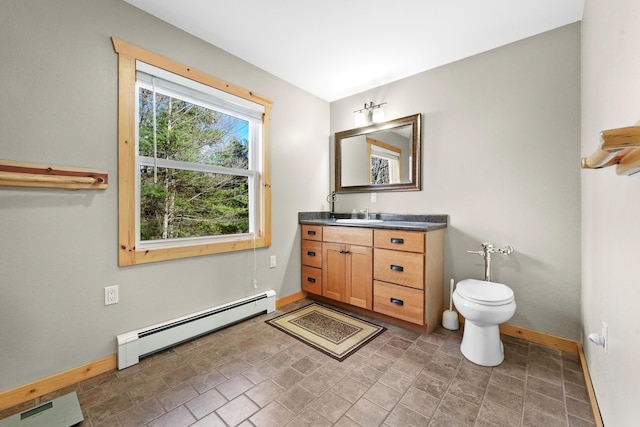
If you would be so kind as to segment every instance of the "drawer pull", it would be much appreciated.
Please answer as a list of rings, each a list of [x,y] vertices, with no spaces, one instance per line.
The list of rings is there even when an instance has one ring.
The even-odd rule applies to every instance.
[[[316,231],[310,230],[308,230],[307,233],[309,235],[315,236],[316,235]]]
[[[404,272],[403,271],[403,266],[395,265],[391,264],[393,265],[390,265],[390,269],[394,271]]]
[[[401,307],[404,303],[403,300],[395,298],[390,298],[390,302],[393,304],[400,305]]]
[[[339,253],[349,254],[349,251],[347,250],[340,250]]]
[[[311,283],[315,283],[316,281],[316,279],[311,277],[309,277],[308,276],[307,281]]]
[[[312,251],[308,251],[307,254],[307,255],[311,257],[315,257],[316,255],[316,253]]]
[[[393,244],[404,244],[404,239],[400,238],[391,238],[390,241]]]

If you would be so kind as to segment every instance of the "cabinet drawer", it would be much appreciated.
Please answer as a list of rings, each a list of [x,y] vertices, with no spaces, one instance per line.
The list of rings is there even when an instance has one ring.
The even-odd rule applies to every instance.
[[[323,241],[364,246],[373,246],[373,230],[371,229],[336,226],[326,226],[323,230]]]
[[[303,238],[301,246],[301,256],[302,264],[305,265],[320,268],[322,267],[322,242],[317,241],[305,240]]]
[[[307,266],[302,266],[302,284],[301,286],[304,291],[320,295],[322,294],[322,271],[320,268],[316,268]]]
[[[424,255],[415,253],[396,251],[393,250],[374,248],[374,279],[406,286],[418,289],[424,289]]]
[[[424,324],[424,295],[423,291],[382,282],[374,280],[374,296],[373,307],[374,311],[410,322],[422,325]]]
[[[322,236],[323,227],[321,226],[306,225],[302,225],[301,230],[301,239],[311,240],[322,241],[323,235]]]
[[[374,246],[377,248],[381,248],[420,253],[425,253],[425,234],[422,232],[400,231],[394,230],[384,230],[376,229],[374,232]]]

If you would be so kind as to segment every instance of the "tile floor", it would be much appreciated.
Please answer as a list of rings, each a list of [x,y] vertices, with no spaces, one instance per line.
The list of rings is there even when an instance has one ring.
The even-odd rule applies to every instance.
[[[40,399],[36,403],[76,390],[85,416],[84,427],[127,426],[170,427],[193,426],[275,426],[403,426],[595,426],[578,357],[507,336],[503,337],[506,359],[500,366],[492,368],[477,366],[464,359],[459,350],[461,332],[438,329],[429,336],[386,324],[388,330],[343,362],[338,362],[264,323],[268,319],[312,302],[303,299],[268,315],[260,316],[144,359],[138,364],[124,370],[104,374]],[[29,409],[36,401],[0,412],[0,418]]]

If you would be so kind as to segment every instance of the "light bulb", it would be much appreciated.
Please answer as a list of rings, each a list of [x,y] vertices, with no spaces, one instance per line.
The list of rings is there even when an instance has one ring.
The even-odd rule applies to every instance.
[[[358,111],[355,115],[355,127],[359,127],[363,126],[367,124],[367,120],[365,110],[360,110],[362,111]]]
[[[379,123],[384,121],[384,110],[379,106],[373,110],[372,117],[372,121],[375,123]]]

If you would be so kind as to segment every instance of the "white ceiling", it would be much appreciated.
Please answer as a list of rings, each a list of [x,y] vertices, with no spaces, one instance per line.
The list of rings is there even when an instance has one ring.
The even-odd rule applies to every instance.
[[[332,101],[528,37],[581,20],[585,0],[318,0],[314,1],[296,0],[124,0],[129,3],[270,73],[327,101]]]

